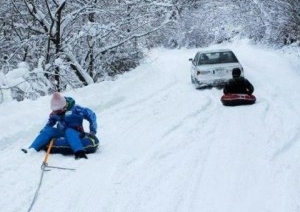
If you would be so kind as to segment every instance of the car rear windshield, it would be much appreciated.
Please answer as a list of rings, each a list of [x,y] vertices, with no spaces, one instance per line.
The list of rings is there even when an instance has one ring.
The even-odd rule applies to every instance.
[[[227,52],[220,52],[202,53],[200,56],[198,60],[198,65],[211,64],[229,63],[234,63],[239,61],[237,59],[233,52],[229,51],[225,51]]]

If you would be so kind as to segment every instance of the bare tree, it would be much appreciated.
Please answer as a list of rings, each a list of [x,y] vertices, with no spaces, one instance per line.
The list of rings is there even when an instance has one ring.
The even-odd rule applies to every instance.
[[[160,29],[167,24],[170,20],[166,19],[167,14],[167,10],[159,5],[156,1],[149,2],[141,1],[120,1],[116,3],[108,1],[98,1],[66,0],[62,1],[54,0],[45,0],[47,1],[38,0],[34,1],[22,0],[27,9],[28,14],[24,15],[24,10],[18,11],[20,20],[14,27],[22,25],[26,28],[29,33],[44,42],[44,47],[40,46],[37,51],[41,52],[45,54],[45,61],[46,75],[52,82],[55,90],[64,90],[67,82],[65,79],[76,76],[78,80],[77,84],[87,85],[95,82],[99,76],[100,71],[95,68],[107,69],[109,60],[113,54],[129,47],[138,46],[133,44],[138,39]],[[20,4],[20,1],[15,0],[14,4]],[[160,16],[155,15],[160,12]]]

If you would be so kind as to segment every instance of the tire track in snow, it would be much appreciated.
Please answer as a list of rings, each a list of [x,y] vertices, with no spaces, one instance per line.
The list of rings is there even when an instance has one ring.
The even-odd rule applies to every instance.
[[[179,175],[179,173],[174,173],[172,166],[164,165],[163,161],[176,156],[176,151],[181,150],[181,155],[186,153],[182,150],[188,151],[192,150],[194,154],[199,154],[196,161],[189,161],[181,165],[185,169],[186,164],[195,164],[187,171],[185,170],[181,173],[188,173],[192,172],[191,176],[197,176],[197,179],[201,178],[201,173],[204,168],[205,155],[209,152],[208,148],[212,142],[207,137],[198,148],[198,145],[200,136],[198,130],[195,131],[195,140],[182,142],[181,141],[185,139],[176,138],[181,134],[185,134],[186,128],[189,128],[194,125],[199,123],[199,119],[205,123],[209,118],[213,111],[206,112],[206,111],[212,103],[211,97],[208,95],[203,99],[208,99],[206,102],[202,102],[201,108],[190,114],[190,110],[185,112],[187,113],[175,128],[172,128],[164,133],[161,137],[160,142],[150,148],[143,157],[139,157],[139,159],[131,160],[126,163],[125,169],[120,170],[120,177],[117,184],[123,184],[129,181],[128,179],[133,179],[134,182],[139,182],[143,179],[138,179],[134,170],[142,170],[146,167],[149,167],[151,173],[157,173],[158,175],[153,179],[148,179],[148,183],[146,188],[142,185],[134,185],[143,187],[134,191],[136,193],[128,196],[143,195],[145,189],[149,191],[143,199],[148,199],[156,195],[151,192],[157,193],[156,189],[151,189],[159,186],[163,187],[162,183],[168,181],[174,182],[172,175]],[[170,197],[173,201],[180,202],[184,198],[180,192],[181,188],[176,192],[177,188],[169,188],[175,191],[174,197]],[[142,205],[147,203],[139,203],[131,200],[130,204],[135,206],[137,208],[142,208]],[[155,171],[156,167],[160,167],[165,167],[165,171],[159,172]],[[188,177],[181,186],[185,184],[189,184],[190,179]],[[214,132],[210,128],[207,133],[204,129],[206,134],[210,134]],[[171,209],[167,209],[164,211],[176,211],[174,207]],[[194,184],[190,184],[191,188],[195,186]],[[204,113],[204,118],[201,117]],[[167,173],[171,173],[173,174],[165,174]],[[120,194],[122,197],[124,194]],[[157,199],[152,201],[158,201]],[[169,201],[168,199],[163,201]],[[201,94],[197,91],[198,94]]]

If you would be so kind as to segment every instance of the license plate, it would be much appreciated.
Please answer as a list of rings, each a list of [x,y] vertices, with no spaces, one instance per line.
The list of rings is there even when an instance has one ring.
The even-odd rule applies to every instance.
[[[226,74],[226,70],[222,68],[218,68],[218,69],[213,70],[213,73],[219,76],[224,76]]]

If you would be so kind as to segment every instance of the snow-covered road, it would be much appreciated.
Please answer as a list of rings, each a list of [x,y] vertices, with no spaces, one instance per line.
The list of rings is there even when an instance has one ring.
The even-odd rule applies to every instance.
[[[51,170],[45,173],[37,201],[33,207],[32,212],[80,212],[200,212],[300,212],[300,63],[295,56],[281,51],[267,50],[241,42],[230,45],[210,47],[214,48],[229,48],[233,50],[244,67],[246,77],[254,84],[257,101],[253,106],[223,107],[220,101],[222,89],[195,90],[190,81],[189,60],[196,53],[197,49],[168,50],[158,49],[151,51],[147,60],[135,70],[120,77],[115,81],[101,83],[66,93],[75,98],[78,104],[92,108],[98,116],[98,128],[101,147],[97,153],[89,155],[89,159],[76,161],[70,156],[50,155],[49,164],[77,169],[74,171]],[[31,203],[41,175],[41,167],[45,152],[28,155],[21,153],[20,148],[27,147],[47,121],[50,97],[48,96],[35,101],[11,102],[0,105],[0,111],[2,112],[0,142],[0,212],[26,212]]]

